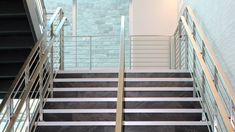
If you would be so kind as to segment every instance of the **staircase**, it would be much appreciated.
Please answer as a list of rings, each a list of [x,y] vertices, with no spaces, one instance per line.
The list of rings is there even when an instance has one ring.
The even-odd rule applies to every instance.
[[[30,52],[33,46],[34,42],[28,19],[26,13],[23,0],[1,0],[0,3],[0,85],[1,83],[0,92],[0,98],[3,98],[7,92],[15,78]]]
[[[124,132],[208,132],[207,126],[208,122],[202,120],[202,110],[200,104],[200,98],[193,97],[193,84],[191,76],[188,72],[180,71],[171,70],[167,71],[127,71],[125,75],[125,90],[124,123]],[[115,72],[102,72],[99,71],[95,72],[59,72],[54,80],[54,87],[53,94],[54,98],[48,98],[43,110],[43,121],[38,122],[37,132],[47,132],[51,131],[60,132],[114,132],[115,126],[117,88],[118,74]]]

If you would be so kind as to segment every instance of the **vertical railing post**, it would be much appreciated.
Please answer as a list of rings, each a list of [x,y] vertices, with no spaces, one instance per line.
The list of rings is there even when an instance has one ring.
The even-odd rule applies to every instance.
[[[182,30],[182,22],[180,19],[179,24],[179,52],[178,50],[179,54],[179,69],[183,68],[182,67],[182,52],[181,54],[182,49],[181,48],[183,47],[181,47],[183,39]]]
[[[217,128],[218,126],[218,118],[217,120],[218,109],[215,101],[214,103],[214,107],[213,105],[214,109],[214,113],[215,112],[213,116],[214,116],[213,121],[213,127],[212,125],[213,129],[213,132],[218,132]]]
[[[130,51],[129,56],[129,69],[132,69],[132,45],[133,47],[132,42],[132,36],[129,36],[129,47],[130,45],[129,50],[130,50],[129,53]]]
[[[193,23],[192,31],[193,29],[192,33],[194,40],[197,41],[196,38],[196,26],[194,22]]]
[[[205,61],[205,56],[206,52],[205,45],[204,41],[202,41],[202,52],[201,52],[203,60]]]
[[[202,115],[202,120],[205,121],[206,121],[205,112],[205,106],[206,108],[205,104],[206,106],[205,102],[206,104],[205,95],[205,74],[203,70],[202,72],[202,76],[201,74],[202,79],[201,86],[202,88],[201,89],[202,103],[203,112]]]
[[[185,18],[188,25],[189,23],[189,18],[188,9],[186,7],[185,14]]]
[[[181,42],[180,33],[180,22],[182,21],[179,21],[179,25],[178,25],[176,33],[174,39],[174,45],[175,53],[174,51],[175,56],[174,54],[175,59],[174,64],[175,62],[174,66],[175,64],[175,69],[179,69],[179,57],[177,53],[178,50],[179,52],[179,43]]]
[[[77,42],[78,37],[76,36],[74,36],[73,39],[75,46],[75,62],[76,64],[75,65],[77,69],[79,67],[78,62],[79,64],[78,59],[78,40]]]
[[[185,69],[189,69],[188,68],[189,63],[188,65],[188,60],[189,54],[188,55],[189,52],[189,46],[188,35],[185,34]]]
[[[197,88],[196,90],[196,88],[197,86],[195,78],[196,78],[196,57],[195,50],[193,50],[193,79],[194,91],[193,96],[196,97]]]
[[[44,103],[43,96],[43,72],[40,72],[39,75],[39,120],[42,121],[43,119],[43,101]],[[41,47],[39,47],[40,51],[39,52],[39,62],[40,62],[43,55],[42,51],[43,53],[43,48]],[[51,60],[53,63],[53,52],[51,49],[51,54],[52,58]],[[53,45],[52,46],[53,48]]]
[[[216,66],[214,66],[214,76],[213,74],[214,80],[214,84],[218,91],[218,71]]]
[[[42,121],[43,121],[43,72],[39,73],[39,120]]]
[[[64,26],[63,26],[60,32],[60,36],[59,34],[60,38],[60,70],[64,70]],[[64,13],[61,9],[60,14],[60,22],[62,20],[64,16]]]
[[[27,127],[26,131],[29,132],[30,132],[30,127],[31,129],[30,125],[33,125],[31,123],[30,110],[30,99],[28,96],[25,103],[27,104],[25,104],[26,106],[26,113],[27,123]],[[33,93],[32,92],[32,94],[33,94]]]
[[[174,35],[172,39],[173,39],[173,43],[171,44],[173,44],[172,49],[172,68],[175,69],[177,68],[176,64],[177,66],[176,62],[177,63],[176,61],[177,59],[176,55],[177,55],[176,51],[177,51],[176,47],[177,43],[177,36],[179,28],[179,26],[178,26]]]
[[[27,125],[26,128],[27,126],[26,131],[29,132],[30,132],[30,99],[28,96],[26,99],[25,106],[25,113],[26,117],[25,117],[27,121],[26,120]],[[29,65],[27,65],[25,70],[25,74],[24,78],[25,82],[25,86],[27,87],[29,83],[30,79],[30,70]],[[14,128],[14,124],[13,127],[11,128]],[[22,113],[23,115],[24,113],[24,112]],[[32,92],[31,94],[33,94]]]
[[[169,69],[172,69],[172,44],[171,37],[169,37]]]
[[[50,89],[49,87],[50,92],[49,90],[50,94],[50,97],[53,98],[53,86],[54,72],[54,63],[53,58],[54,60],[54,53],[53,55],[54,47],[52,43],[52,46],[50,50],[51,53],[49,59],[52,59],[50,61],[50,65],[51,69],[49,75],[50,73],[50,87],[49,85]],[[43,96],[42,98],[44,98]]]
[[[92,70],[92,64],[93,66],[92,62],[93,64],[92,59],[92,53],[93,55],[92,51],[93,53],[92,49],[93,51],[92,46],[92,36],[89,36],[89,49],[90,57],[89,55],[90,60],[89,69]]]
[[[14,102],[13,101],[15,100],[11,99],[10,99],[7,106],[7,112],[6,110],[7,114],[7,120],[8,122],[6,123],[10,123],[10,121],[13,115],[14,106]],[[12,132],[14,132],[14,126],[11,131]],[[3,116],[3,118],[4,118],[4,117]]]

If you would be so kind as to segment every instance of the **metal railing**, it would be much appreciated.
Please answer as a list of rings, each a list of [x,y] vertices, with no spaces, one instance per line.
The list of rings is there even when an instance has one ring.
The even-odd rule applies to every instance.
[[[118,68],[119,62],[120,41],[119,36],[66,36],[65,39],[64,51],[65,55],[64,57],[65,65],[65,69],[88,69],[90,70],[100,68]]]
[[[16,132],[29,132],[33,131],[36,127],[37,120],[42,119],[42,109],[48,96],[52,94],[54,70],[59,68],[62,69],[63,65],[60,65],[54,68],[54,56],[56,56],[54,50],[53,45],[57,44],[62,45],[63,43],[63,26],[66,20],[66,18],[62,15],[64,14],[62,9],[58,8],[54,14],[51,20],[48,24],[46,28],[45,35],[36,43],[20,71],[9,90],[6,96],[3,100],[0,106],[0,131],[4,132],[8,132],[12,131]],[[59,59],[59,63],[63,64],[62,59]],[[64,51],[61,48],[60,51]]]
[[[175,40],[175,44],[173,45],[175,48],[174,53],[176,56],[175,61],[175,65],[176,69],[188,69],[192,74],[193,80],[194,78],[195,95],[202,98],[201,102],[204,112],[203,120],[207,120],[210,121],[211,127],[208,128],[214,132],[234,132],[234,113],[235,93],[233,88],[231,84],[225,74],[220,64],[216,58],[214,51],[213,51],[207,38],[195,16],[191,8],[187,7],[184,12],[180,19],[179,25],[174,36]]]
[[[167,68],[171,69],[171,48],[172,40],[171,42],[172,37],[171,36],[155,35],[134,35],[129,37],[130,43],[129,42],[130,47],[129,52],[130,56],[130,66],[128,66],[132,69],[139,68]]]
[[[115,36],[102,35],[100,36],[65,36],[64,53],[64,64],[65,70],[69,70],[73,69],[80,70],[87,69],[89,70],[106,68],[117,69],[119,64],[120,42],[119,35]],[[125,35],[124,42],[125,40],[125,64],[126,68],[132,69],[139,68],[171,68],[171,45],[172,41],[171,40],[172,36],[156,36],[158,35],[146,36],[142,35],[128,36]]]

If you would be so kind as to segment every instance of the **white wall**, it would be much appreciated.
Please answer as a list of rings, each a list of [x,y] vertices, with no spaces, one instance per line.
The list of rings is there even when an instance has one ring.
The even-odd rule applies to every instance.
[[[131,35],[171,35],[173,34],[175,30],[177,25],[178,11],[178,0],[132,0],[130,9],[133,11],[130,11]]]
[[[185,4],[190,5],[193,9],[196,15],[207,35],[217,56],[217,57],[222,65],[223,68],[229,77],[235,89],[235,36],[234,38],[235,30],[235,0],[184,0]]]
[[[42,24],[39,19],[39,15],[41,14],[37,14],[40,12],[37,12],[37,8],[38,10],[37,6],[36,1],[32,0],[34,1],[30,0],[26,0],[28,7],[29,13],[31,17],[32,22],[35,34],[37,38],[36,38],[37,40],[41,38],[43,34],[41,31],[39,24]]]

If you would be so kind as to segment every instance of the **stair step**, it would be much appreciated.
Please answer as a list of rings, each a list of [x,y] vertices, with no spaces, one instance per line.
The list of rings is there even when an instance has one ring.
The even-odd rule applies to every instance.
[[[44,113],[43,116],[43,120],[46,121],[115,121],[116,115],[115,113],[98,113],[100,114],[94,113],[81,113],[83,114],[75,113],[65,113],[61,114],[53,113],[47,114],[49,113]]]
[[[11,49],[13,48],[7,49],[1,49],[0,47],[0,56],[3,56],[0,58],[0,62],[18,62],[20,61],[24,63],[24,62],[28,56],[31,50],[32,49]]]
[[[14,78],[5,77],[1,77],[3,78],[0,78],[1,89],[0,90],[0,97],[1,99],[4,98],[7,93],[9,88],[10,88],[11,85],[14,80]]]
[[[16,76],[18,73],[20,69],[23,65],[23,62],[7,62],[9,63],[3,62],[5,63],[0,63],[1,64],[0,67],[0,76]]]
[[[43,108],[48,109],[116,109],[116,102],[46,102],[45,107]]]
[[[0,19],[3,18],[14,18],[12,17],[17,18],[23,18],[21,17],[26,18],[27,18],[27,17],[26,13],[1,13],[0,15]]]
[[[13,35],[31,35],[32,34],[30,30],[18,30],[20,31],[14,30],[16,31],[0,31],[0,36],[4,36]]]
[[[17,76],[4,75],[6,76],[0,76],[0,79],[13,79]]]
[[[192,87],[127,87],[126,86],[125,91],[173,91],[171,92],[178,91],[192,91],[195,89]],[[82,87],[78,88],[63,87],[61,88],[53,88],[53,91],[56,92],[72,92],[89,91],[117,91],[117,87],[111,87],[107,88],[101,87],[85,88],[87,87],[83,88],[80,88]]]
[[[126,78],[125,81],[132,82],[146,82],[144,81],[149,82],[160,82],[167,81],[165,82],[177,81],[182,82],[180,81],[185,82],[191,82],[193,81],[192,78]],[[118,80],[118,78],[81,78],[77,79],[76,77],[76,79],[72,78],[67,78],[65,79],[54,79],[54,82],[117,82]]]
[[[32,46],[24,47],[25,46],[21,46],[15,47],[10,46],[6,47],[0,47],[0,50],[31,50],[32,48]]]
[[[208,122],[202,121],[124,121],[123,125],[126,126],[207,126],[208,124]],[[38,126],[115,126],[116,122],[112,121],[95,121],[75,122],[65,122],[59,121],[61,122],[38,122]]]
[[[153,69],[150,68],[146,69],[125,69],[125,73],[189,73],[189,71],[183,70],[167,69],[163,69],[155,68]],[[95,69],[93,70],[60,70],[59,69],[58,74],[77,74],[88,73],[86,74],[95,73],[117,73],[120,71],[117,69],[111,69],[99,70],[101,69],[97,70]]]
[[[135,73],[130,72],[126,72],[125,75],[126,78],[158,78],[164,78],[162,77],[170,78],[174,77],[181,78],[190,78],[191,76],[189,72],[178,72],[173,73],[169,72],[154,72],[154,71],[150,73],[148,72],[133,72]],[[63,73],[58,73],[56,77],[57,78],[116,78],[118,77],[118,73],[74,73],[67,72]]]
[[[29,23],[26,15],[24,16],[20,15],[16,16],[13,15],[7,16],[4,14],[0,14],[0,34],[3,30],[3,34],[4,33],[16,34],[14,32],[18,31],[17,32],[21,31],[25,34],[26,31],[29,31],[31,34],[31,31]],[[18,32],[17,34],[19,34]]]
[[[0,46],[1,48],[5,48],[6,46],[6,48],[10,47],[8,48],[13,47],[13,48],[16,47],[28,47],[32,48],[34,44],[34,41],[32,35],[31,36],[27,35],[27,36],[22,35],[19,35],[15,36],[0,36],[1,45]]]
[[[124,101],[129,102],[151,102],[166,101],[177,102],[181,101],[185,102],[190,101],[198,101],[202,100],[200,98],[188,97],[180,97],[176,98],[178,97],[166,98],[168,97],[162,98],[156,98],[146,97],[144,98],[125,98]],[[117,100],[117,98],[49,98],[45,101],[50,102],[116,102]]]
[[[191,87],[193,86],[192,79],[190,78],[126,78],[125,87]],[[118,79],[116,78],[83,78],[77,79],[71,78],[68,78],[64,79],[55,79],[54,82],[54,86],[58,88],[61,87],[117,87],[118,82],[117,84]]]
[[[176,91],[172,92],[166,91],[168,92],[162,91],[143,91],[126,91],[125,93],[125,97],[191,97],[193,96],[193,92],[191,91]],[[115,91],[95,91],[97,92],[89,91],[82,91],[76,92],[73,91],[69,92],[54,92],[53,95],[54,98],[76,98],[74,97],[82,98],[99,97],[117,97],[117,92]]]
[[[147,113],[201,113],[204,111],[201,109],[124,109],[124,113],[140,113],[138,114],[142,113],[144,114]],[[45,109],[44,108],[43,113],[116,113],[116,109]]]
[[[183,101],[173,101],[175,102],[170,101],[166,101],[150,102],[140,102],[142,101],[129,102],[129,101],[124,103],[124,108],[129,109],[159,109],[157,108],[166,109],[184,109],[201,108],[200,103],[199,101],[189,101],[185,100]],[[116,101],[105,101],[105,98],[104,101],[96,101],[90,102],[92,101],[80,102],[63,102],[58,102],[52,101],[54,102],[46,102],[45,109],[116,109]]]
[[[9,0],[1,0],[0,3],[0,7],[1,11],[0,9],[0,14],[13,13],[24,13],[25,11],[23,3],[23,1],[19,0],[13,0],[15,1]],[[14,1],[14,5],[13,3]]]
[[[209,132],[208,127],[205,125],[202,126],[198,125],[185,126],[181,125],[182,126],[176,125],[177,126],[171,125],[173,126],[161,125],[163,126],[160,125],[156,126],[124,126],[123,131],[124,132]],[[52,132],[50,131],[57,132],[115,132],[115,126],[70,126],[66,125],[68,126],[39,126],[36,130],[36,132]]]
[[[123,115],[125,121],[200,121],[202,117],[202,114],[200,113],[140,113],[125,113],[124,116]],[[58,113],[44,113],[43,116],[43,120],[46,121],[115,121],[116,113],[73,113],[62,113],[64,114]]]
[[[203,111],[200,104],[201,98],[193,97],[193,81],[189,72],[184,71],[180,72],[160,71],[155,72],[149,71],[140,71],[136,72],[128,71],[126,74],[124,106],[123,114],[124,122],[123,132],[208,132],[208,122],[201,121]],[[36,132],[56,131],[67,132],[72,132],[76,131],[85,132],[115,132],[116,118],[116,114],[118,71],[107,71],[103,72],[98,71],[82,72],[79,71],[75,72],[59,71],[59,73],[54,80],[53,98],[47,98],[43,113],[43,121],[37,123],[40,125],[37,127]]]

